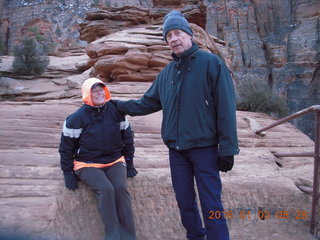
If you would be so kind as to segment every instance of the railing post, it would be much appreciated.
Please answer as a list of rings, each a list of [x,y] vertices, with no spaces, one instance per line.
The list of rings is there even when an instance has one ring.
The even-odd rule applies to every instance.
[[[320,154],[320,113],[319,111],[315,111],[315,147],[314,162],[314,166],[313,187],[312,207],[312,211],[310,229],[311,234],[315,235],[316,233],[317,221],[318,215],[317,211],[318,207],[319,193],[319,174]]]

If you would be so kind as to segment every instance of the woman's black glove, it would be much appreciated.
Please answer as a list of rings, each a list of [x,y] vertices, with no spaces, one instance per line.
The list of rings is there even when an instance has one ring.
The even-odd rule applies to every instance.
[[[218,156],[218,164],[219,170],[223,172],[227,172],[231,170],[234,164],[234,156]]]
[[[127,167],[127,177],[133,177],[137,175],[138,173],[138,172],[135,168],[133,162],[133,158],[125,158],[126,163]]]
[[[65,184],[66,188],[70,189],[68,190],[73,190],[73,191],[77,189],[78,189],[78,181],[76,176],[74,172],[66,171],[63,172],[64,176]]]

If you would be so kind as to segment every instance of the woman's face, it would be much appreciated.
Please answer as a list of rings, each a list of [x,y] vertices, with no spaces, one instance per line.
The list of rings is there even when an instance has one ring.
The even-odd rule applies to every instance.
[[[105,92],[103,86],[99,85],[95,86],[95,87],[91,89],[91,96],[92,102],[94,106],[100,106],[104,104],[106,100],[105,96]]]

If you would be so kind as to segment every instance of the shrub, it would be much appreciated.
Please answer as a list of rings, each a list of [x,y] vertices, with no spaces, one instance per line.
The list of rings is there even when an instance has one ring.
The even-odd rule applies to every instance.
[[[245,111],[260,112],[267,113],[274,116],[279,117],[283,117],[288,115],[288,107],[285,99],[276,92],[272,91],[271,87],[267,83],[262,81],[258,81],[250,79],[248,79],[240,82],[237,89],[238,96],[237,109]]]
[[[45,50],[32,38],[26,38],[22,40],[21,45],[15,47],[14,52],[13,71],[18,74],[26,75],[30,75],[37,76],[44,72],[45,68],[49,65],[49,58]]]

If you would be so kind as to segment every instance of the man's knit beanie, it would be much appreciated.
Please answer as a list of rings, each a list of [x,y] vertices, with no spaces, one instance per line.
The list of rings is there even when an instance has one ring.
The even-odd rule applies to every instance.
[[[163,38],[166,42],[166,35],[169,31],[174,29],[178,29],[182,30],[191,36],[193,35],[193,33],[190,27],[190,25],[182,13],[176,10],[172,10],[171,12],[167,14],[164,18],[163,31]]]

